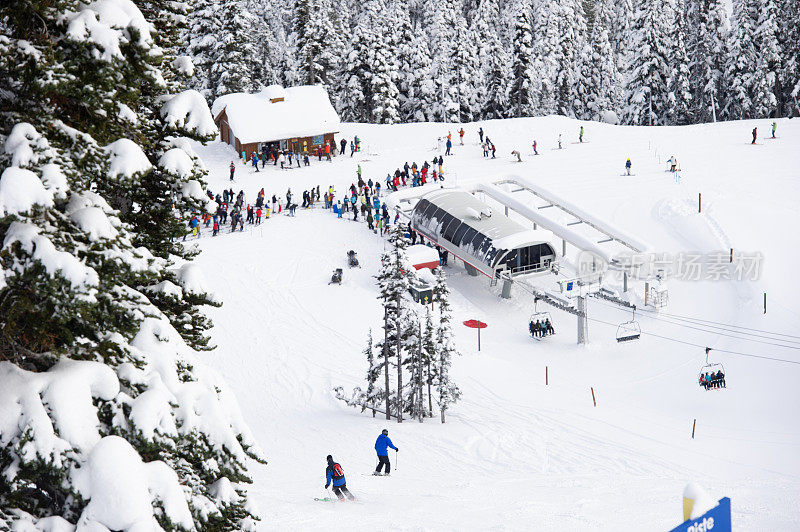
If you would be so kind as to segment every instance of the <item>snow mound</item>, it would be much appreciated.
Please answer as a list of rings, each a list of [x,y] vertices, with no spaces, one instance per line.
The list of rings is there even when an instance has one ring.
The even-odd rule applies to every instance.
[[[163,154],[158,161],[158,166],[168,172],[184,177],[190,176],[194,167],[194,163],[191,157],[181,148],[172,148]]]
[[[704,489],[698,484],[694,482],[690,482],[685,488],[683,494],[683,498],[692,500],[693,502],[690,519],[695,519],[706,513],[717,505],[717,501]]]
[[[42,181],[47,189],[51,191],[57,196],[62,197],[70,189],[66,178],[59,165],[53,163],[49,163],[41,166]]]
[[[122,177],[128,179],[139,173],[143,173],[149,171],[152,167],[147,157],[139,145],[128,139],[122,138],[104,147],[110,158],[110,178]]]
[[[93,405],[93,398],[109,400],[119,394],[119,383],[112,369],[105,365],[97,362],[63,359],[45,373],[28,372],[8,362],[0,362],[0,381],[3,385],[0,389],[0,443],[4,446],[27,439],[22,445],[20,459],[26,462],[39,460],[61,466],[63,454],[73,449],[84,450],[89,449],[99,440],[97,408]],[[9,480],[15,478],[15,473],[10,467],[2,472]],[[24,438],[28,430],[36,437]]]
[[[96,444],[89,455],[86,465],[75,472],[75,484],[82,496],[90,500],[80,517],[78,524],[79,529],[91,529],[99,524],[111,530],[160,530],[159,526],[153,515],[152,505],[154,498],[162,503],[166,516],[176,525],[188,530],[193,528],[192,518],[176,474],[162,461],[144,463],[133,447],[125,440],[117,436],[107,436]]]
[[[111,221],[99,207],[86,207],[70,213],[70,219],[76,223],[82,230],[89,235],[90,240],[97,241],[102,238],[112,239],[117,235],[117,231]]]
[[[121,46],[125,43],[134,43],[149,49],[153,42],[151,34],[152,27],[145,19],[141,12],[131,0],[99,0],[89,4],[81,4],[76,12],[67,13],[66,18],[68,22],[67,35],[73,40],[81,42],[90,42],[96,44],[98,48],[93,51],[94,56],[109,62],[115,58],[122,59]],[[135,30],[138,35],[137,40],[133,40],[133,33],[130,29]]]
[[[197,90],[187,90],[167,98],[161,109],[161,115],[170,126],[199,134],[203,136],[212,136],[217,134],[217,129],[205,100]]]
[[[153,293],[162,293],[169,296],[173,296],[182,300],[183,294],[182,288],[167,280],[165,280],[155,285],[148,287],[147,291]]]
[[[232,503],[238,502],[240,498],[232,484],[227,477],[222,477],[210,487],[209,491],[212,497],[224,505],[228,505]]]
[[[14,126],[6,139],[4,147],[5,153],[12,156],[11,166],[28,166],[34,158],[34,147],[47,147],[46,142],[31,124],[23,122],[19,123]]]
[[[118,117],[133,124],[138,124],[138,118],[136,114],[130,107],[123,103],[118,103]]]
[[[193,77],[195,69],[193,62],[189,56],[177,56],[172,62],[172,67],[178,72],[188,77]]]
[[[620,122],[619,118],[616,112],[609,110],[605,110],[600,113],[600,121],[609,124],[618,125]]]
[[[98,276],[95,270],[87,266],[71,253],[57,250],[52,242],[45,235],[41,235],[39,228],[31,224],[19,222],[13,222],[7,231],[2,250],[10,248],[17,241],[33,260],[38,261],[43,265],[52,278],[58,273],[71,283],[73,287],[90,286],[98,286]]]
[[[5,169],[0,177],[0,215],[10,215],[29,211],[36,204],[48,207],[53,206],[53,193],[47,190],[36,174],[28,170],[13,166]]]

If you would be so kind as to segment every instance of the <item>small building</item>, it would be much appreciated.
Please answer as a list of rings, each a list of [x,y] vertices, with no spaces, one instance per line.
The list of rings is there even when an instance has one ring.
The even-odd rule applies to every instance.
[[[246,152],[248,159],[254,151],[262,154],[264,149],[316,154],[317,148],[329,144],[333,146],[335,142],[334,136],[340,130],[340,119],[332,105],[324,86],[313,85],[284,88],[274,84],[257,93],[233,93],[222,96],[215,101],[212,108],[215,123],[219,129],[221,141],[232,146],[237,153]]]
[[[420,244],[409,246],[406,250],[406,254],[410,263],[411,263],[416,270],[420,270],[424,268],[430,269],[434,269],[440,266],[440,259],[437,250],[431,247]]]
[[[493,212],[489,206],[468,192],[460,189],[439,189],[424,195],[413,208],[411,219],[411,229],[462,260],[470,273],[475,275],[479,272],[496,279],[502,272],[513,275],[547,271],[556,256],[552,242],[552,234],[546,231],[528,229],[499,212]]]

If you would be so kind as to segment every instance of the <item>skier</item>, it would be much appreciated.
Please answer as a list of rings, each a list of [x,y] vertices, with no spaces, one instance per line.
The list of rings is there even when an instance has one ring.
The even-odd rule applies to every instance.
[[[390,474],[390,462],[388,456],[388,448],[392,448],[397,452],[400,450],[395,446],[394,446],[391,440],[388,436],[388,429],[383,429],[376,441],[374,446],[378,456],[379,462],[373,475],[378,476],[384,475],[387,476]],[[385,474],[380,471],[385,464]]]
[[[518,150],[514,150],[510,153],[517,158],[518,162],[521,162],[521,155],[519,151]]]
[[[347,143],[346,139],[342,138],[340,142],[341,148],[340,152],[343,156],[345,154]]]
[[[558,149],[562,149],[562,146],[561,135],[559,132],[558,139]]]
[[[630,172],[632,164],[630,159],[628,158],[625,165],[627,175],[630,176]]]
[[[495,153],[496,155],[496,146],[493,144],[491,145],[492,159],[496,158]]]
[[[674,155],[670,157],[671,158],[667,161],[670,165],[670,172],[676,172],[677,168],[677,161]]]
[[[463,145],[463,139],[465,132],[463,128],[463,126],[459,131],[460,140],[460,144]]]
[[[479,130],[479,134],[480,142],[483,143],[483,137],[484,133],[482,127],[480,127]]]
[[[582,143],[583,141],[584,130],[583,126],[580,127],[579,138],[579,142]]]
[[[233,161],[231,161],[230,168],[230,181],[234,181],[235,166]]]
[[[772,137],[773,139],[777,137],[775,135],[777,127],[777,122],[773,122],[771,126],[772,130]]]
[[[446,150],[445,155],[450,155],[450,151],[452,146],[452,142],[448,135],[448,138],[446,144]]]
[[[535,139],[534,140],[532,146],[533,150],[535,155],[538,155],[537,147],[537,143]]]
[[[752,134],[753,138],[751,144],[756,144],[757,134],[757,127],[754,127],[752,131]]]
[[[252,163],[254,168],[256,172],[259,172],[258,165],[258,157],[255,151],[254,151],[252,155]]]
[[[327,463],[326,474],[326,482],[325,489],[327,490],[330,484],[333,483],[333,493],[343,502],[345,498],[345,496],[350,500],[355,500],[355,498],[346,486],[346,481],[343,470],[339,464],[334,461],[331,455],[326,456]]]

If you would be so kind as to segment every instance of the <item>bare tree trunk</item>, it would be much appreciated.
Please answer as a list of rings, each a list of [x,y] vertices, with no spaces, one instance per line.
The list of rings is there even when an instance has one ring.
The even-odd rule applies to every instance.
[[[385,307],[384,327],[385,335],[383,347],[383,351],[385,370],[385,395],[386,407],[385,414],[387,420],[390,420],[390,392],[389,385],[390,387],[389,370],[389,359],[388,354],[389,350],[388,343],[388,309]]]
[[[418,396],[418,418],[420,423],[422,423],[424,415],[423,390],[422,359],[422,321],[420,318],[419,323],[418,349],[416,365],[417,369],[417,377],[418,379],[416,385],[417,389],[414,394]]]
[[[433,417],[432,401],[431,384],[431,367],[430,360],[428,360],[427,367],[427,374],[426,376],[428,393],[429,405],[429,417]]]
[[[397,400],[397,413],[398,423],[402,423],[403,419],[403,408],[402,385],[402,357],[401,342],[400,319],[401,302],[399,297],[396,302],[397,306],[396,340],[397,362],[398,369],[397,377],[398,377]]]

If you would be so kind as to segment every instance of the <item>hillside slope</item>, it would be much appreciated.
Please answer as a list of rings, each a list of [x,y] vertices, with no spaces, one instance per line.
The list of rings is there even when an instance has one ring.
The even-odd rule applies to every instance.
[[[454,140],[453,155],[444,159],[448,184],[466,184],[517,173],[667,253],[735,251],[764,254],[761,275],[754,281],[671,281],[669,307],[638,318],[646,335],[638,343],[617,345],[614,324],[630,319],[628,312],[591,300],[590,346],[575,346],[575,317],[551,309],[558,335],[536,343],[526,333],[533,298],[516,287],[511,300],[503,300],[484,278],[471,278],[453,260],[447,269],[456,323],[475,317],[488,323],[478,354],[473,330],[458,326],[456,341],[463,355],[454,363],[454,377],[464,393],[444,426],[434,421],[390,423],[346,407],[332,396],[331,387],[361,385],[367,365],[361,354],[369,327],[379,335],[381,313],[373,277],[384,241],[360,223],[339,219],[323,209],[299,210],[295,218],[277,215],[256,228],[197,241],[203,252],[197,261],[224,307],[210,310],[218,349],[207,356],[236,392],[245,418],[271,462],[267,467],[253,466],[264,529],[322,529],[339,522],[352,529],[616,529],[645,521],[647,529],[669,529],[680,521],[680,494],[687,481],[696,480],[714,495],[732,497],[735,528],[791,530],[800,519],[795,502],[800,492],[800,421],[798,417],[800,365],[732,354],[711,355],[726,365],[728,388],[707,393],[696,382],[706,346],[800,362],[799,309],[793,261],[800,258],[796,206],[800,196],[800,121],[780,121],[777,138],[749,145],[749,131],[756,125],[766,132],[768,121],[737,122],[676,128],[621,127],[549,117],[468,124],[464,147]],[[342,136],[360,135],[363,152],[285,172],[271,166],[258,173],[238,162],[236,182],[229,184],[227,168],[235,153],[222,143],[197,148],[210,170],[209,185],[215,193],[230,185],[253,199],[261,187],[281,200],[289,186],[298,198],[305,187],[334,185],[340,198],[361,164],[365,178],[382,180],[406,161],[420,164],[438,154],[435,138],[459,127],[439,124],[382,126],[347,124]],[[343,464],[350,489],[361,499],[357,504],[322,504],[311,499],[322,496],[327,453]],[[373,441],[384,426],[400,449],[398,466],[390,478],[366,477],[375,465]],[[347,271],[342,286],[327,285],[331,269],[346,266],[346,250],[357,249],[363,268]],[[717,325],[695,328],[675,315],[754,329],[735,338]],[[476,132],[481,125],[497,146],[497,159],[483,159]],[[671,154],[681,162],[680,183],[664,169]],[[575,144],[579,126],[586,127],[585,144]],[[621,176],[629,156],[636,176]],[[703,214],[697,214],[697,193],[703,194]],[[533,156],[530,143],[536,137],[540,156]],[[509,155],[514,148],[522,153],[522,164]],[[763,315],[763,291],[768,293],[768,313]],[[564,150],[552,150],[562,132]],[[697,419],[697,438],[691,439],[692,420]],[[593,408],[590,387],[596,392],[598,406]],[[543,385],[546,365],[551,385]]]

